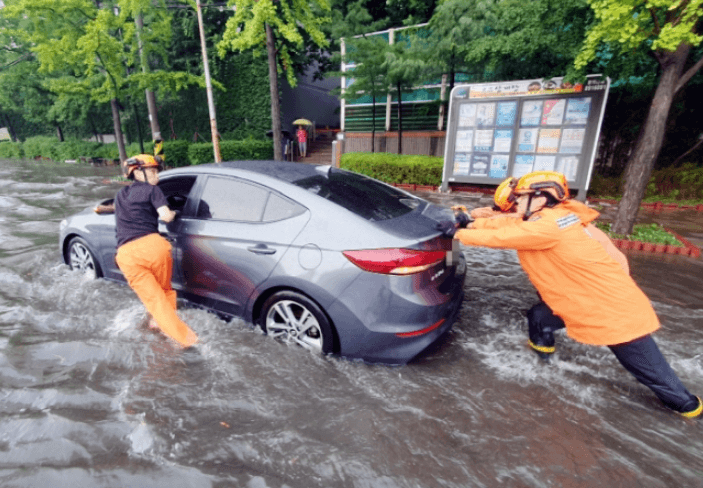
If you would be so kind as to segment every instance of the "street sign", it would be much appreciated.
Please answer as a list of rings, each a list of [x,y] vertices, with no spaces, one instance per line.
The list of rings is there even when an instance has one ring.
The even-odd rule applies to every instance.
[[[450,104],[444,160],[442,191],[447,191],[453,183],[497,185],[509,176],[519,177],[533,171],[549,170],[564,173],[571,189],[578,189],[577,198],[584,201],[590,181],[610,80],[599,75],[590,75],[584,84],[569,84],[559,78],[462,85],[455,86],[450,95]]]

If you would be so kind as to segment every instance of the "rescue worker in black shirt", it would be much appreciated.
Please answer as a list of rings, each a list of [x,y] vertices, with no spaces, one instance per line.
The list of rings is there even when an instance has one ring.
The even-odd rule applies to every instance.
[[[176,215],[168,206],[168,202],[158,185],[161,162],[151,155],[141,154],[127,160],[125,164],[127,177],[135,182],[119,191],[115,199],[115,211],[117,246],[116,262],[127,280],[128,284],[135,292],[151,315],[150,327],[157,326],[163,333],[177,342],[183,347],[190,347],[198,341],[198,337],[176,314],[176,293],[171,286],[172,267],[171,244],[158,233],[158,219],[167,223],[173,221]]]

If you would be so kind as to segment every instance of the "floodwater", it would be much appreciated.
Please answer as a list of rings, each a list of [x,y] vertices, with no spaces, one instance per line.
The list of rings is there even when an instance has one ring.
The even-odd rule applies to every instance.
[[[464,248],[469,266],[462,316],[444,342],[414,362],[402,367],[372,365],[319,355],[272,340],[240,320],[227,322],[205,311],[183,307],[181,312],[203,343],[183,352],[145,326],[145,312],[129,287],[104,280],[90,281],[62,264],[56,244],[60,219],[115,193],[119,187],[102,183],[117,169],[0,161],[0,487],[154,487],[333,488],[518,487],[703,487],[703,421],[684,419],[666,410],[651,393],[625,372],[607,348],[584,346],[559,335],[556,358],[551,365],[542,364],[527,348],[525,312],[537,298],[512,251]],[[655,338],[674,368],[693,393],[703,395],[703,261],[687,257],[632,254],[632,274],[652,300],[664,326]]]

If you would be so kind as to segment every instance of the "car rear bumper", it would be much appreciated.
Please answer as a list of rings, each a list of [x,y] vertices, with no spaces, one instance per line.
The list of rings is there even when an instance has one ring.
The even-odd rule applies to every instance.
[[[419,300],[408,300],[406,296],[393,295],[391,286],[385,289],[378,295],[360,301],[358,295],[364,287],[349,287],[342,296],[327,309],[338,331],[340,339],[340,354],[345,357],[374,363],[405,364],[426,349],[451,329],[459,314],[464,295],[465,263],[461,264],[448,282],[444,283],[441,288],[446,289],[446,293],[436,293],[432,296],[419,296]]]

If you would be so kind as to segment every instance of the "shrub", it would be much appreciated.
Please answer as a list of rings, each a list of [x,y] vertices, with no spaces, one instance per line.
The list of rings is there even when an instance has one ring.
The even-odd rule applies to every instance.
[[[221,156],[223,161],[252,160],[264,160],[273,158],[273,147],[270,140],[263,140],[247,139],[239,141],[221,141],[220,148]],[[208,163],[215,161],[214,160],[212,143],[196,143],[188,146],[188,155],[190,162],[194,165]]]
[[[188,156],[188,151],[189,143],[185,140],[174,140],[170,141],[164,141],[164,156],[166,165],[173,167],[180,167],[189,165],[190,163]]]
[[[662,197],[675,200],[690,200],[703,198],[703,168],[694,165],[690,163],[686,163],[679,167],[672,167],[666,168],[653,172],[648,183],[645,194],[645,198]]]
[[[4,142],[0,142],[0,158],[9,159],[20,159],[24,157],[23,147],[22,143],[18,142],[11,142],[8,141]]]
[[[64,142],[56,143],[56,147],[55,151],[59,161],[74,160],[83,157],[92,157],[102,144],[94,141],[84,141],[76,139],[66,139]]]
[[[443,169],[443,158],[439,157],[412,155],[400,155],[388,153],[347,153],[342,156],[340,166],[345,169],[363,174],[388,183],[402,183],[437,186],[441,186]]]
[[[32,136],[34,137],[27,138],[23,144],[24,156],[31,159],[42,157],[57,160],[59,159],[57,150],[58,142],[57,137],[47,136]]]
[[[188,159],[192,165],[197,165],[201,164],[210,163],[214,161],[213,148],[211,143],[193,143],[188,146]]]

